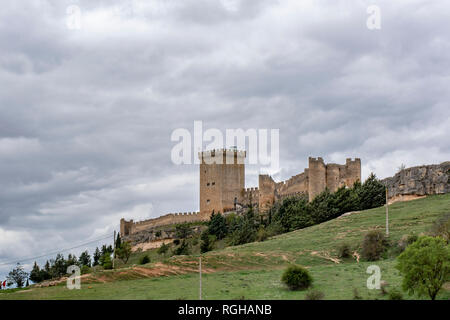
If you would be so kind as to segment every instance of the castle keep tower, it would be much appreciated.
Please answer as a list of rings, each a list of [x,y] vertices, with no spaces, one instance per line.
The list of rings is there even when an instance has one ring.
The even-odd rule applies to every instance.
[[[245,167],[244,162],[246,155],[246,151],[238,151],[233,149],[205,151],[199,153],[200,165],[200,215],[209,219],[212,212],[219,212],[223,213],[234,209],[235,205],[241,199],[241,192],[245,187]]]
[[[361,181],[361,161],[358,157],[353,160],[347,157],[345,166],[333,163],[325,164],[322,158],[309,158],[309,159],[308,177],[309,183],[308,192],[309,200],[311,201],[319,194],[327,188],[332,192],[336,192],[338,188],[343,186],[352,187],[357,180]]]

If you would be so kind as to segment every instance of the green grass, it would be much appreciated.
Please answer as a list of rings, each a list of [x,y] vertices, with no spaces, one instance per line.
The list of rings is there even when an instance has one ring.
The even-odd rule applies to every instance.
[[[353,250],[358,250],[360,242],[367,231],[376,228],[384,229],[385,221],[385,209],[381,207],[365,211],[308,228],[284,234],[265,241],[227,248],[210,252],[203,256],[203,265],[208,274],[203,274],[203,299],[304,299],[306,291],[294,292],[287,290],[280,280],[284,268],[290,263],[301,264],[309,269],[314,279],[314,288],[323,292],[326,299],[353,299],[355,287],[363,299],[386,299],[387,295],[382,295],[379,290],[370,290],[365,287],[368,276],[366,268],[373,263],[381,268],[382,279],[388,282],[387,290],[401,287],[401,276],[395,268],[395,256],[391,254],[386,255],[385,259],[374,262],[357,262],[353,259],[346,259],[337,265],[326,257],[336,258],[338,245],[349,242]],[[0,294],[0,299],[198,299],[198,274],[192,272],[197,268],[198,255],[165,258],[157,255],[154,250],[132,256],[131,263],[137,261],[142,254],[149,254],[152,262],[144,267],[156,269],[154,262],[162,261],[169,266],[183,268],[190,267],[189,273],[148,278],[134,272],[130,268],[99,273],[105,283],[82,283],[82,290],[69,290],[63,285],[46,288],[35,288]],[[426,233],[439,216],[450,211],[450,193],[407,202],[393,204],[390,208],[390,239],[395,244],[404,234],[417,234]],[[450,291],[444,290],[439,294],[438,299],[450,299]],[[409,295],[404,294],[404,299],[418,299]]]

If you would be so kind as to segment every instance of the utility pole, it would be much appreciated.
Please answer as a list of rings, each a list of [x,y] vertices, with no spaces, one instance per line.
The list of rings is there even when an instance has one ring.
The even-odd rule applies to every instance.
[[[199,260],[199,300],[202,300],[202,258],[200,255]]]
[[[115,258],[116,242],[116,232],[114,229],[113,240],[113,252],[112,265],[114,270],[114,268],[115,262],[114,264]]]
[[[389,221],[388,204],[388,189],[386,186],[386,236],[389,237]]]

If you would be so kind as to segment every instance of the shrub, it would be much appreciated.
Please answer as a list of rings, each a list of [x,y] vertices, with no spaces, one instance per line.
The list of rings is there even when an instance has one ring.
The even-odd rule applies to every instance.
[[[167,244],[163,243],[157,250],[157,253],[161,255],[163,255],[168,251],[169,247]]]
[[[150,263],[150,259],[148,255],[145,255],[141,257],[139,261],[140,264],[143,265],[149,263]]]
[[[283,233],[283,227],[278,223],[274,222],[268,225],[266,229],[268,236],[269,237],[278,235]]]
[[[111,257],[109,252],[108,252],[103,255],[101,261],[102,259],[102,265],[105,270],[113,269],[112,268],[112,264]]]
[[[177,255],[188,255],[189,253],[189,246],[187,242],[183,240],[179,246],[174,250],[174,254]]]
[[[180,244],[180,240],[178,239],[174,239],[173,242],[175,245],[179,245]]]
[[[308,291],[305,297],[305,300],[322,300],[324,297],[324,293],[318,290],[316,290],[312,289]]]
[[[383,232],[378,230],[374,230],[367,233],[364,238],[362,245],[362,257],[369,261],[375,261],[380,259],[382,255],[385,251],[388,245],[388,242]]]
[[[91,273],[91,269],[90,267],[86,265],[82,265],[81,268],[81,274],[86,274]]]
[[[396,251],[399,253],[403,252],[406,248],[407,246],[415,242],[418,238],[418,236],[413,234],[411,235],[403,235],[401,239],[399,240],[397,244]]]
[[[398,258],[398,263],[396,267],[403,275],[403,280],[402,285],[404,290],[412,294],[417,293],[419,296],[428,295],[433,301],[445,282],[449,280],[450,274],[450,249],[445,240],[439,237],[435,238],[427,236],[422,236],[415,242],[406,248],[406,249]]]
[[[435,236],[439,236],[441,237],[448,243],[450,243],[450,213],[447,213],[437,220],[433,225],[431,231],[431,235],[437,237]]]
[[[341,258],[347,258],[351,257],[352,254],[351,253],[350,245],[346,243],[345,243],[341,245],[340,245],[338,249],[338,257]]]
[[[182,224],[177,224],[175,227],[175,236],[179,239],[185,239],[189,237],[192,233],[191,225],[187,223],[180,223]]]
[[[204,231],[201,236],[201,239],[200,252],[203,253],[207,252],[212,250],[212,244],[210,240],[210,236],[207,231]]]
[[[290,290],[302,290],[307,288],[311,286],[313,280],[308,270],[303,267],[294,265],[288,267],[284,272],[282,276],[282,282],[286,284]]]
[[[388,296],[390,301],[391,300],[403,300],[403,296],[401,292],[398,290],[394,288],[390,290]]]
[[[256,240],[261,242],[267,240],[268,238],[268,234],[264,227],[263,228],[261,225],[256,234]]]

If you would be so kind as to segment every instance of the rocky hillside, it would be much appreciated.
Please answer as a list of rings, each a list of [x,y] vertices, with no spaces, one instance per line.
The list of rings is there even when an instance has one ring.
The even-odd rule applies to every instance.
[[[427,165],[419,166],[403,169],[394,176],[383,180],[388,189],[388,195],[390,199],[408,195],[421,196],[436,194],[441,194],[450,193],[450,161],[435,165]]]

